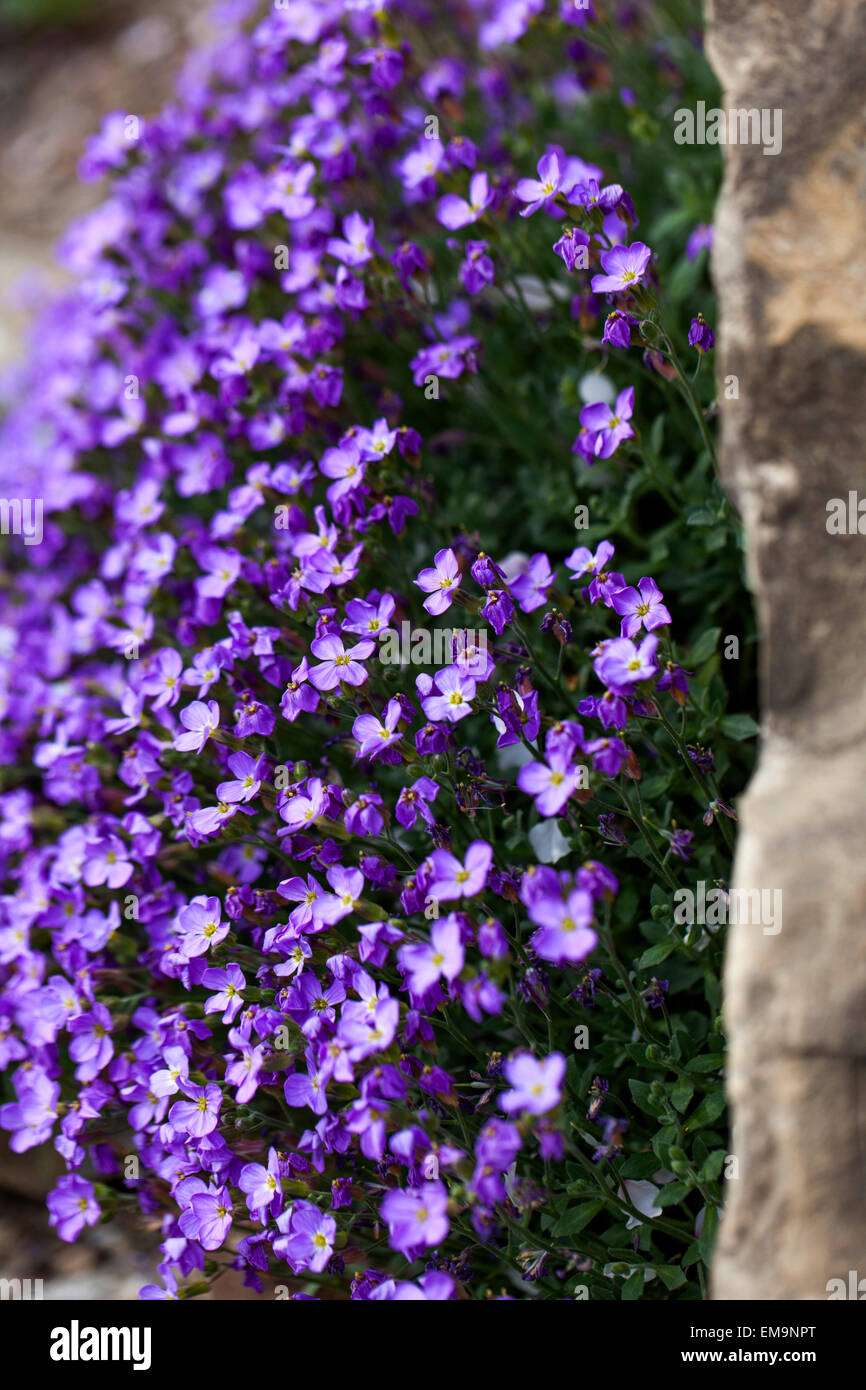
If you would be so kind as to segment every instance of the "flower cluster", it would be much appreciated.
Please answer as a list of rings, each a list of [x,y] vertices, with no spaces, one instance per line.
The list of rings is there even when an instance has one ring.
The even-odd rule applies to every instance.
[[[728,854],[728,822],[699,815],[719,803],[714,764],[687,754],[687,706],[707,739],[709,686],[683,667],[664,593],[666,552],[650,565],[607,538],[573,548],[562,536],[518,553],[491,505],[489,555],[458,513],[472,491],[460,462],[476,431],[496,434],[505,387],[486,361],[506,340],[563,317],[556,294],[537,311],[516,268],[523,246],[574,303],[563,332],[598,323],[591,350],[604,359],[640,331],[651,376],[696,403],[660,321],[653,250],[633,237],[639,200],[596,164],[533,128],[513,72],[517,53],[552,44],[534,25],[544,1],[481,0],[447,6],[448,53],[428,59],[425,0],[296,0],[260,15],[251,0],[229,0],[217,42],[184,66],[175,102],[125,144],[114,112],[86,146],[82,178],[112,178],[108,198],[68,229],[60,250],[77,286],[41,313],[36,359],[14,375],[0,446],[1,483],[46,499],[43,544],[15,551],[15,582],[0,591],[3,792],[0,798],[1,1063],[11,1088],[0,1119],[17,1154],[51,1141],[68,1168],[47,1201],[63,1241],[122,1205],[162,1217],[159,1277],[142,1298],[195,1295],[228,1263],[254,1288],[287,1278],[296,1298],[327,1284],[360,1299],[445,1299],[537,1287],[553,1298],[581,1283],[610,1294],[634,1284],[609,1255],[637,1225],[660,1289],[678,1289],[706,1250],[717,1202],[710,1152],[681,1159],[680,1119],[695,1089],[622,1096],[571,1057],[575,1024],[605,1000],[611,1069],[640,1066],[653,1045],[686,1077],[690,1045],[669,1028],[666,1006],[693,986],[716,943],[689,941],[669,983],[622,967],[615,942],[639,915],[636,882],[676,888],[672,859]],[[618,466],[638,442],[636,386],[572,409],[575,464]],[[590,7],[547,5],[562,34],[552,62],[565,126],[577,87],[603,70]],[[474,635],[432,671],[384,662],[382,640],[407,619],[431,625],[459,613]],[[659,1121],[660,1140],[638,1139],[613,1184],[605,1175],[636,1133],[631,1100]],[[539,149],[536,178],[511,157],[508,132],[520,118]],[[672,1182],[685,1214],[672,1226],[650,1198]],[[713,333],[699,317],[688,339],[704,355]]]

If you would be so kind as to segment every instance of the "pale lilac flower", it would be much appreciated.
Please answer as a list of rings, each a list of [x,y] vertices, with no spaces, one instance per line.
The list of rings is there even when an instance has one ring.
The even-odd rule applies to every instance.
[[[616,293],[632,289],[642,283],[652,255],[651,249],[642,242],[635,242],[629,246],[619,245],[601,253],[600,260],[605,274],[593,276],[591,287],[594,293]]]
[[[382,721],[373,714],[360,715],[355,719],[352,729],[353,738],[357,739],[359,756],[372,759],[382,755],[387,748],[400,741],[402,736],[397,727],[398,723],[405,716],[400,703],[395,697],[388,701]]]
[[[266,765],[264,758],[253,759],[249,754],[239,750],[228,758],[228,768],[234,775],[234,779],[220,783],[217,787],[217,796],[221,802],[247,802],[256,796],[260,788]]]
[[[174,1094],[180,1089],[180,1085],[188,1080],[189,1068],[189,1058],[183,1048],[176,1046],[168,1046],[163,1051],[163,1059],[166,1065],[152,1074],[149,1081],[149,1087],[153,1095],[160,1099]]]
[[[541,895],[533,900],[530,910],[531,920],[539,927],[531,938],[531,946],[541,958],[560,964],[582,961],[598,944],[597,934],[590,928],[593,918],[593,900],[590,893],[581,888],[573,888],[565,899],[558,895]]]
[[[636,682],[650,679],[657,674],[656,650],[659,639],[653,634],[648,634],[638,648],[630,638],[620,638],[606,643],[603,651],[594,663],[594,669],[600,680],[613,689]]]
[[[277,1224],[282,1234],[275,1239],[273,1248],[275,1253],[286,1260],[296,1274],[308,1269],[317,1273],[325,1269],[333,1253],[337,1230],[336,1221],[330,1214],[320,1211],[314,1203],[299,1199],[277,1218]]]
[[[619,1189],[618,1196],[626,1195],[631,1205],[649,1219],[662,1215],[663,1209],[655,1204],[655,1200],[661,1189],[651,1182],[638,1180],[624,1180],[623,1187]],[[625,1229],[631,1230],[639,1227],[643,1224],[637,1217],[629,1214]]]
[[[49,1225],[55,1228],[60,1239],[66,1242],[74,1242],[85,1226],[93,1226],[101,1217],[101,1209],[96,1201],[92,1184],[76,1173],[63,1175],[59,1178],[55,1187],[47,1196],[47,1204],[49,1211]]]
[[[282,819],[291,830],[312,825],[325,811],[325,795],[323,785],[320,779],[312,778],[307,781],[305,792],[294,792],[286,797],[279,809]]]
[[[342,226],[343,238],[330,238],[327,243],[327,249],[330,254],[346,264],[352,266],[364,264],[371,259],[375,253],[374,223],[372,219],[367,223],[357,210],[344,218]]]
[[[251,1214],[259,1213],[260,1217],[275,1209],[274,1204],[278,1202],[282,1192],[280,1173],[280,1161],[276,1148],[270,1147],[267,1167],[258,1163],[249,1163],[244,1166],[238,1179],[238,1187],[245,1193],[247,1204]]]
[[[399,949],[398,956],[399,964],[409,978],[409,987],[413,994],[422,995],[443,977],[450,982],[460,974],[464,964],[464,950],[461,940],[460,925],[455,915],[450,913],[447,917],[434,921],[429,942],[407,944]]]
[[[460,582],[461,574],[457,558],[451,548],[439,550],[434,557],[434,567],[422,570],[414,583],[430,596],[422,604],[430,615],[439,615],[450,607]]]
[[[216,701],[211,700],[206,704],[201,701],[194,701],[180,712],[180,720],[187,732],[176,737],[173,746],[177,751],[189,751],[200,752],[210,735],[219,725],[219,707]]]
[[[434,681],[430,685],[430,693],[421,700],[422,708],[427,718],[435,722],[444,721],[456,723],[472,713],[471,702],[476,693],[475,681],[464,673],[455,665],[438,672]]]
[[[221,942],[230,931],[229,923],[221,921],[221,904],[217,898],[198,895],[192,899],[191,903],[178,914],[178,925],[182,934],[179,946],[181,953],[190,958],[201,955]]]
[[[517,784],[520,789],[535,798],[535,807],[539,814],[546,817],[558,815],[572,794],[580,785],[580,769],[573,763],[570,753],[563,751],[553,751],[547,753],[547,762],[533,761],[523,765],[518,771]]]
[[[218,991],[205,1002],[204,1010],[206,1014],[223,1011],[222,1023],[229,1024],[233,1022],[244,1003],[242,991],[246,983],[244,976],[237,964],[230,962],[225,969],[213,966],[206,969],[202,977],[202,983],[206,989],[214,989]]]
[[[477,221],[491,201],[492,195],[487,174],[483,172],[473,174],[470,181],[468,201],[456,195],[450,194],[443,196],[438,205],[436,215],[439,222],[448,229],[454,230]]]
[[[482,892],[485,886],[493,855],[492,847],[483,840],[475,840],[469,846],[463,863],[447,850],[436,850],[431,857],[431,879],[427,891],[430,896],[441,901],[455,900],[464,897],[472,897]]]
[[[638,633],[642,624],[648,632],[671,623],[671,616],[663,601],[663,594],[653,579],[648,577],[642,577],[639,582],[637,588],[629,587],[618,590],[611,595],[611,605],[622,618],[621,629],[621,636],[632,638]]]
[[[521,1051],[504,1063],[504,1075],[512,1088],[500,1096],[499,1104],[506,1113],[516,1113],[525,1112],[536,1116],[544,1114],[557,1106],[562,1098],[562,1082],[565,1076],[566,1058],[556,1051],[543,1059],[537,1059],[527,1051]]]
[[[599,402],[585,406],[581,411],[580,422],[583,427],[594,434],[593,454],[597,457],[604,458],[610,457],[624,440],[633,437],[635,431],[628,422],[631,418],[634,406],[634,387],[628,387],[619,393],[615,407]]]
[[[363,640],[346,649],[340,637],[333,634],[327,634],[322,637],[314,639],[311,644],[311,652],[322,663],[309,669],[309,681],[320,691],[329,691],[342,683],[357,687],[365,683],[367,679],[367,671],[361,663],[375,651],[375,643],[370,640]]]
[[[387,1193],[381,1207],[381,1215],[388,1226],[390,1245],[410,1259],[413,1252],[441,1244],[448,1234],[450,1225],[447,1213],[448,1194],[444,1184],[437,1180],[425,1183],[421,1188],[393,1189]]]
[[[514,190],[516,197],[521,201],[528,204],[519,214],[523,217],[528,217],[552,199],[559,191],[568,192],[563,186],[563,176],[558,157],[554,152],[543,156],[539,161],[537,167],[538,179],[524,178],[518,180]]]
[[[222,1094],[219,1086],[209,1082],[204,1088],[187,1081],[183,1083],[181,1088],[187,1099],[174,1104],[168,1114],[168,1122],[178,1133],[200,1138],[210,1133],[216,1128],[222,1101]]]
[[[329,894],[324,894],[315,903],[315,915],[319,921],[331,925],[338,921],[355,910],[363,893],[364,879],[360,870],[347,868],[340,866],[333,866],[326,875],[329,884],[334,891]]]

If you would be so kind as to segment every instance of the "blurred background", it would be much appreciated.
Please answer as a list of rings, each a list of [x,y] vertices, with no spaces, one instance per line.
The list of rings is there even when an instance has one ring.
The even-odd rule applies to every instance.
[[[171,95],[174,76],[190,47],[207,40],[209,0],[37,0],[0,0],[0,368],[16,357],[26,322],[28,296],[41,285],[61,282],[62,275],[53,262],[52,248],[67,222],[102,199],[102,186],[77,183],[76,168],[86,137],[97,130],[105,113],[119,109],[143,118],[156,112]]]
[[[87,136],[97,130],[105,113],[119,109],[146,119],[171,97],[174,75],[190,48],[208,39],[208,0],[59,0],[0,0],[0,370],[20,355],[34,292],[63,282],[63,273],[53,262],[53,246],[68,221],[102,200],[102,185],[78,183],[75,170]],[[51,1299],[134,1300],[142,1284],[155,1278],[158,1232],[143,1233],[121,1223],[94,1227],[73,1245],[62,1245],[49,1226],[44,1197],[65,1167],[51,1148],[11,1155],[4,1134],[0,1138],[0,1278],[44,1279],[44,1296]],[[224,1297],[244,1295],[226,1279]]]

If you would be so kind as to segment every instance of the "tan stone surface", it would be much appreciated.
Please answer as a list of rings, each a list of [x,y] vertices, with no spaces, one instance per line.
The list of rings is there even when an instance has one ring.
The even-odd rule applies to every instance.
[[[862,0],[710,0],[708,54],[725,89],[723,106],[783,109],[783,151],[768,158],[759,146],[727,147],[725,184],[715,226],[714,270],[720,295],[719,376],[737,375],[740,399],[722,401],[722,475],[746,527],[749,571],[762,629],[762,749],[757,771],[743,802],[733,887],[783,890],[783,928],[775,937],[747,924],[730,928],[725,980],[725,1019],[730,1038],[729,1086],[739,1178],[730,1183],[714,1261],[713,1293],[719,1299],[826,1299],[828,1280],[866,1272],[866,608],[866,536],[827,534],[827,501],[855,489],[866,499],[866,252],[866,2]]]

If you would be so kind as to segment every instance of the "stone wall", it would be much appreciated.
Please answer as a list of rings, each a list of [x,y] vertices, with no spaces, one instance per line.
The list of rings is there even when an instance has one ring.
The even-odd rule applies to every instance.
[[[725,89],[724,107],[782,110],[782,152],[766,156],[760,144],[725,147],[725,183],[715,225],[714,269],[720,298],[719,364],[724,484],[744,517],[750,576],[762,630],[762,753],[743,804],[733,887],[782,889],[783,927],[777,936],[746,924],[729,929],[725,1015],[730,1041],[729,1085],[739,1177],[730,1183],[715,1257],[714,1294],[719,1299],[826,1299],[828,1281],[866,1273],[866,556],[866,533],[833,535],[827,502],[858,492],[866,510],[866,3],[862,0],[709,0],[708,54]],[[737,376],[740,398],[723,400],[722,377]]]

